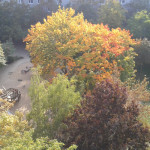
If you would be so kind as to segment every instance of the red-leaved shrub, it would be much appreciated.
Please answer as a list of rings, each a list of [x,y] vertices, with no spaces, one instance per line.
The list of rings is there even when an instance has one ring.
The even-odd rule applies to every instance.
[[[142,125],[138,122],[137,118],[139,114],[139,110],[138,105],[133,102],[129,106],[124,104],[128,103],[127,102],[127,95],[126,88],[110,81],[107,80],[97,84],[91,96],[87,95],[83,101],[82,101],[80,106],[75,110],[73,115],[66,119],[64,122],[67,126],[67,128],[64,132],[65,142],[69,145],[73,144],[73,143],[77,145],[79,150],[137,150],[145,150],[147,147],[147,143],[150,138],[148,129],[142,127]]]

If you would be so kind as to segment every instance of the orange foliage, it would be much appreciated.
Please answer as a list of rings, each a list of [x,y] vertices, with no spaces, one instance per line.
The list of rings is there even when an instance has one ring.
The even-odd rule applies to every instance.
[[[117,57],[124,54],[124,52],[130,50],[130,46],[136,43],[131,37],[129,31],[123,30],[119,28],[110,30],[107,25],[106,27],[102,24],[98,24],[94,25],[90,23],[85,20],[82,14],[75,16],[75,11],[72,9],[59,9],[57,12],[47,17],[43,24],[38,23],[29,30],[29,33],[24,41],[27,43],[26,48],[30,53],[32,62],[36,67],[37,64],[41,66],[43,74],[52,75],[58,68],[70,77],[74,75],[78,76],[81,78],[87,78],[91,77],[95,80],[101,80],[110,77],[113,70],[117,63]],[[122,65],[118,65],[118,70],[122,69]]]

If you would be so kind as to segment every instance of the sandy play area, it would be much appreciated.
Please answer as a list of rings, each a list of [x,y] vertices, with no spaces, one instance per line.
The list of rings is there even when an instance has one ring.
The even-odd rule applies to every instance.
[[[28,93],[28,89],[30,85],[31,73],[31,71],[25,72],[22,70],[27,70],[32,67],[32,63],[31,65],[29,55],[28,53],[24,48],[23,46],[17,46],[16,49],[15,55],[23,58],[16,61],[11,64],[7,65],[2,68],[0,68],[0,87],[1,89],[3,85],[6,89],[9,88],[17,88],[21,93],[21,100],[15,104],[13,108],[10,109],[10,112],[13,114],[16,110],[20,110],[26,112],[30,110],[31,108],[31,103],[30,98]]]

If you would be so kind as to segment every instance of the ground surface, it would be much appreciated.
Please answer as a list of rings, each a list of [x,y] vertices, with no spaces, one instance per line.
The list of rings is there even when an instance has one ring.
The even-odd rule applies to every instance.
[[[28,91],[30,84],[31,75],[31,71],[25,73],[23,72],[22,74],[22,70],[27,70],[27,68],[32,67],[32,63],[31,65],[29,55],[28,53],[24,48],[23,46],[16,46],[16,51],[14,55],[16,56],[23,57],[23,58],[16,61],[10,64],[5,66],[2,68],[0,68],[0,87],[1,89],[3,85],[6,89],[9,88],[17,88],[21,93],[21,100],[17,103],[15,104],[13,108],[10,109],[10,111],[13,115],[16,110],[20,110],[26,112],[30,110],[31,108],[31,103],[30,98],[28,92]]]

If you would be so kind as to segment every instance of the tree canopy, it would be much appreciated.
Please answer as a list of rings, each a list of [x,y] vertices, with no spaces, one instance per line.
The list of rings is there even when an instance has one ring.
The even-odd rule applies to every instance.
[[[47,15],[47,14],[51,14],[52,12],[57,10],[57,5],[55,1],[54,0],[50,0],[47,2],[45,2],[41,1],[41,4],[37,5],[38,6],[31,7],[28,5],[22,4],[18,4],[17,1],[12,1],[12,0],[9,2],[0,3],[0,41],[4,42],[10,39],[11,37],[13,41],[19,43],[17,42],[22,42],[23,38],[26,36],[28,28],[30,28],[30,25],[37,23],[38,21],[42,21]],[[46,9],[50,9],[51,11],[51,12],[47,12],[48,10]]]
[[[131,32],[135,38],[146,38],[150,39],[150,13],[148,11],[144,10],[141,11],[136,13],[133,17],[128,20],[128,25],[127,27]]]
[[[79,78],[85,80],[87,88],[91,84],[96,82],[90,79],[101,80],[110,77],[115,66],[117,66],[117,69],[123,72],[127,75],[123,77],[126,79],[134,74],[133,73],[134,63],[132,63],[134,58],[133,50],[130,46],[136,43],[131,37],[130,32],[123,29],[122,31],[120,28],[110,30],[107,26],[98,24],[94,25],[90,23],[85,20],[82,14],[75,15],[75,11],[72,9],[59,9],[58,12],[52,14],[52,16],[48,16],[46,21],[46,18],[43,23],[38,23],[30,28],[29,33],[24,41],[27,43],[26,48],[30,53],[32,62],[35,66],[40,65],[41,67],[41,72],[43,76],[48,79],[56,74],[56,69],[59,69],[61,73],[66,74],[69,78],[75,75]]]
[[[123,7],[121,5],[119,1],[115,0],[106,0],[105,4],[100,6],[98,14],[99,20],[99,22],[104,24],[106,25],[107,23],[109,27],[112,28],[122,27],[123,23],[125,20],[125,11]]]
[[[150,8],[149,4],[149,0],[132,0],[132,2],[131,0],[129,4],[128,2],[125,6],[127,9],[128,10],[127,15],[128,18],[132,17],[134,14],[138,12],[143,10],[147,10],[147,12]]]
[[[75,87],[73,81],[69,81],[66,76],[62,76],[60,75],[53,80],[51,84],[41,78],[37,72],[33,78],[32,78],[30,90],[30,94],[32,102],[32,107],[31,111],[28,116],[28,119],[33,121],[33,124],[37,126],[36,127],[34,133],[34,137],[48,136],[51,138],[56,138],[56,136],[63,125],[62,126],[62,121],[70,114],[71,114],[77,104],[79,104],[81,98],[79,92],[75,92]]]

